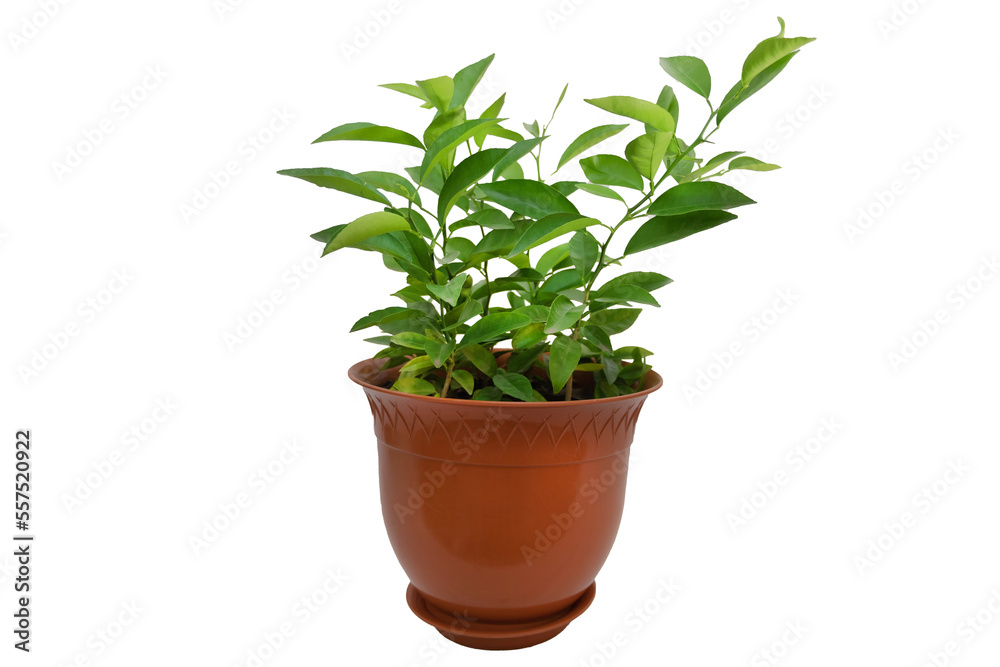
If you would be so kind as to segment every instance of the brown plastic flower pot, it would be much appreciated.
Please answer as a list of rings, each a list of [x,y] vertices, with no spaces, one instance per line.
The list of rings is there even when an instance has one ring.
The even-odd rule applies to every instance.
[[[595,596],[595,577],[608,556],[618,530],[623,509],[629,452],[638,415],[647,396],[663,384],[659,374],[648,372],[643,390],[622,397],[542,403],[477,401],[417,396],[388,390],[398,371],[379,370],[381,363],[370,359],[351,367],[349,377],[364,388],[374,415],[383,516],[393,550],[411,582],[406,599],[414,613],[454,642],[478,649],[511,649],[528,647],[552,639],[587,608]]]

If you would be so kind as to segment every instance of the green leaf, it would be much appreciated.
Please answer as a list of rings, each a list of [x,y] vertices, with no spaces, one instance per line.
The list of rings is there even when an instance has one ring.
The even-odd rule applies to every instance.
[[[550,307],[549,314],[544,331],[548,334],[558,333],[576,325],[585,310],[585,305],[578,305],[565,296],[560,294],[555,297]]]
[[[488,386],[475,391],[472,397],[473,400],[486,401],[499,401],[502,399],[503,393],[498,387],[492,386]]]
[[[353,332],[365,329],[375,325],[386,316],[391,315],[406,310],[406,308],[397,306],[390,307],[374,311],[358,320],[352,327],[350,332]]]
[[[563,154],[559,161],[556,171],[560,169],[567,163],[574,158],[587,150],[609,138],[616,135],[629,126],[626,124],[624,125],[605,125],[594,128],[585,132],[572,142]]]
[[[423,137],[425,145],[429,147],[432,143],[446,131],[465,123],[467,119],[465,108],[459,107],[440,114],[434,118],[425,131]]]
[[[559,293],[568,290],[574,289],[582,286],[582,281],[579,272],[574,269],[567,269],[554,274],[539,287],[539,292]]]
[[[421,200],[416,188],[409,180],[402,176],[391,172],[373,171],[357,173],[357,177],[372,186],[385,192],[392,193],[413,201],[414,203],[421,204]]]
[[[600,295],[608,290],[621,286],[630,285],[635,285],[649,292],[656,290],[673,282],[670,278],[654,272],[630,272],[613,278],[600,288],[595,294]]]
[[[437,297],[452,306],[456,306],[462,290],[467,280],[467,274],[461,274],[450,280],[446,285],[440,285],[428,283],[426,286],[429,291]]]
[[[454,330],[469,320],[483,313],[482,305],[477,300],[468,300],[463,303],[462,307],[451,310],[445,317],[445,331]]]
[[[661,164],[668,150],[673,134],[655,131],[640,136],[634,140],[626,147],[625,154],[628,161],[640,174],[652,182],[655,178]]]
[[[480,151],[473,154],[457,165],[442,187],[438,203],[438,219],[443,223],[446,219],[448,213],[461,196],[465,194],[469,188],[490,172],[493,168],[507,153],[507,149],[497,148]]]
[[[544,323],[540,322],[533,322],[517,330],[512,340],[512,345],[514,349],[519,349],[530,348],[545,339],[547,335],[544,331]]]
[[[528,131],[532,136],[536,137],[540,137],[541,131],[537,120],[530,124],[522,123],[522,124],[526,131]]]
[[[568,258],[568,244],[560,244],[546,251],[536,262],[536,269],[543,274],[547,274],[556,266]]]
[[[485,125],[494,125],[500,121],[496,119],[476,119],[451,128],[445,131],[428,147],[420,168],[420,183],[423,183],[429,171],[443,160],[445,156],[474,135],[477,129]]]
[[[480,115],[480,119],[498,118],[501,111],[505,103],[506,93],[504,93]],[[474,135],[474,139],[477,145],[477,147],[481,149],[488,134],[488,128],[477,131]]]
[[[568,253],[574,265],[581,275],[583,281],[586,282],[593,273],[593,269],[600,256],[600,245],[596,238],[588,231],[584,229],[576,232],[568,243]]]
[[[586,182],[566,181],[556,183],[552,186],[563,194],[567,196],[578,190],[597,196],[618,201],[625,204],[625,200],[614,190],[606,186]]]
[[[455,76],[453,82],[453,94],[450,99],[450,103],[449,107],[457,107],[464,106],[482,79],[485,73],[495,58],[495,53],[480,61],[460,70]]]
[[[289,169],[278,171],[278,174],[298,178],[322,187],[333,189],[387,205],[391,205],[388,199],[377,190],[373,188],[356,176],[345,171],[329,168],[302,168],[300,169]]]
[[[401,377],[393,384],[392,388],[397,391],[408,394],[432,396],[437,394],[437,390],[434,386],[424,379],[412,377]]]
[[[591,315],[588,320],[588,324],[592,326],[598,327],[610,335],[614,335],[623,332],[633,325],[641,311],[640,309],[632,308],[614,308],[600,311]]]
[[[424,351],[427,344],[430,340],[427,336],[414,332],[402,332],[391,337],[391,343],[400,347],[409,348]]]
[[[757,75],[749,85],[745,86],[742,81],[738,82],[729,91],[720,105],[716,117],[717,126],[738,106],[764,87],[781,72],[798,52],[794,52],[779,60]]]
[[[508,258],[518,255],[527,250],[574,231],[599,223],[597,219],[581,217],[578,213],[558,213],[546,216],[528,225],[507,254]]]
[[[395,83],[393,84],[380,84],[381,87],[408,95],[416,98],[426,103],[430,103],[427,96],[422,89],[415,85],[407,83]]]
[[[602,368],[607,382],[613,384],[617,379],[621,370],[621,367],[618,361],[612,357],[606,356],[601,357]]]
[[[713,210],[703,210],[672,216],[661,216],[650,219],[637,230],[627,244],[624,255],[629,255],[679,240],[691,235],[717,226],[734,219],[738,216],[725,211]]]
[[[352,246],[379,235],[395,231],[407,231],[411,228],[408,221],[395,213],[379,212],[363,216],[346,225],[339,233],[326,244],[324,255],[344,247]]]
[[[747,170],[763,172],[782,168],[776,164],[766,163],[753,157],[745,156],[734,159],[731,161],[728,167],[730,171],[737,170]]]
[[[589,103],[611,113],[627,117],[648,124],[657,130],[672,133],[675,129],[674,119],[665,109],[653,103],[628,96],[612,96],[603,98],[584,100]]]
[[[478,189],[490,200],[515,212],[530,218],[539,219],[558,213],[578,214],[576,207],[564,196],[550,186],[534,180],[517,179],[485,184],[479,184]]]
[[[603,351],[610,353],[613,349],[609,334],[602,329],[595,326],[585,325],[581,328],[580,332],[584,339],[597,345]]]
[[[411,146],[423,150],[424,146],[421,141],[409,133],[389,127],[360,122],[342,125],[330,130],[311,143],[348,140],[393,143]]]
[[[463,337],[461,343],[463,347],[505,337],[507,333],[525,326],[531,322],[527,316],[513,313],[494,313],[485,316],[473,324]]]
[[[493,384],[506,395],[513,397],[526,402],[534,402],[534,398],[530,381],[522,375],[509,373],[499,369],[497,373],[493,378]]]
[[[586,176],[591,182],[604,185],[627,187],[643,191],[643,180],[641,175],[626,159],[613,155],[597,155],[580,160],[580,164]]]
[[[488,376],[492,377],[497,371],[497,364],[494,355],[488,350],[480,345],[468,345],[460,348],[460,352],[474,365],[481,371]]]
[[[666,73],[696,93],[707,99],[710,95],[711,89],[711,79],[709,71],[704,62],[698,58],[690,56],[676,56],[674,57],[660,58],[660,64]]]
[[[440,111],[444,112],[451,108],[450,104],[455,88],[455,81],[450,77],[439,77],[422,81],[417,81],[417,85],[424,94],[428,102],[429,102]]]
[[[748,88],[755,78],[780,61],[798,50],[803,46],[815,40],[815,38],[800,37],[796,38],[784,38],[785,25],[783,19],[778,18],[781,29],[778,36],[764,40],[756,46],[744,62],[741,79],[743,89]]]
[[[447,359],[451,356],[455,349],[456,345],[454,341],[441,341],[429,339],[425,348],[427,353],[435,368],[441,368]]]
[[[711,182],[691,182],[677,185],[666,192],[650,205],[648,212],[653,215],[668,215],[673,216],[694,211],[715,210],[725,210],[756,203],[732,187],[721,183]]]
[[[462,228],[479,226],[491,229],[514,229],[515,227],[508,216],[497,209],[490,208],[472,214],[466,219],[453,223],[448,227],[451,232]]]
[[[499,161],[494,169],[493,176],[494,181],[498,179],[508,168],[515,164],[522,158],[529,153],[539,144],[544,141],[545,137],[540,137],[519,141],[515,143],[507,149],[507,154]]]
[[[737,156],[742,155],[743,151],[728,151],[715,156],[709,160],[702,166],[698,169],[691,172],[679,180],[685,182],[693,180],[711,172],[726,162]]]
[[[461,369],[455,369],[452,374],[452,378],[467,394],[471,395],[473,394],[475,382],[472,374],[465,370]]]
[[[580,359],[582,353],[580,344],[577,340],[564,336],[559,336],[554,341],[551,347],[549,361],[549,374],[552,384],[553,392],[558,393],[562,390],[573,373]]]
[[[612,303],[616,304],[623,303],[637,303],[659,307],[659,304],[648,291],[635,285],[630,285],[622,284],[607,289],[603,289],[593,297],[593,301]]]
[[[539,305],[527,305],[512,311],[516,313],[525,315],[530,318],[534,322],[546,322],[549,314],[549,308]]]
[[[673,118],[675,122],[675,127],[679,119],[679,103],[671,86],[665,85],[661,91],[656,104],[667,110]],[[647,133],[654,131],[655,128],[648,126],[646,128]]]

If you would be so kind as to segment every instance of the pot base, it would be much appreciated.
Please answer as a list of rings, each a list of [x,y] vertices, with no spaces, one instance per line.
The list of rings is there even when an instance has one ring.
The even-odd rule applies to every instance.
[[[545,618],[525,623],[487,623],[455,617],[429,603],[411,583],[406,590],[407,603],[417,617],[436,628],[444,637],[463,646],[485,650],[507,650],[524,648],[536,645],[555,637],[590,606],[596,595],[596,582],[589,585],[572,605],[563,611]]]

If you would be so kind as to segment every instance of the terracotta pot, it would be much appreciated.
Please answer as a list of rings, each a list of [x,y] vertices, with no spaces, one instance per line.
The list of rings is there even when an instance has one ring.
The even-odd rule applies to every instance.
[[[381,500],[384,520],[393,549],[410,581],[406,599],[416,615],[459,644],[482,649],[513,649],[534,645],[554,637],[589,606],[595,595],[595,577],[608,556],[622,517],[629,451],[638,414],[647,396],[661,386],[663,380],[653,371],[646,376],[644,390],[624,397],[544,403],[498,402],[413,396],[385,389],[396,376],[396,370],[379,371],[380,362],[368,360],[351,367],[349,377],[365,389],[373,414],[378,445]]]

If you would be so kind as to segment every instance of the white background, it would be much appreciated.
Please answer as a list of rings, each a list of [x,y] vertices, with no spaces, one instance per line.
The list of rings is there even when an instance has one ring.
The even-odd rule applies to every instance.
[[[997,388],[1000,282],[983,264],[1000,251],[996,212],[996,4],[940,1],[803,3],[752,0],[678,3],[626,0],[478,3],[435,0],[324,2],[52,2],[46,19],[37,0],[7,0],[3,8],[0,239],[3,479],[12,480],[14,430],[31,427],[34,440],[34,649],[30,657],[12,649],[12,548],[1,551],[3,665],[244,665],[286,621],[295,633],[262,664],[497,665],[768,665],[922,664],[993,665],[1000,653],[1000,576]],[[625,518],[592,607],[555,640],[517,654],[477,652],[447,643],[410,613],[403,598],[406,582],[384,534],[378,499],[375,445],[367,403],[344,372],[375,349],[347,330],[358,316],[388,304],[401,282],[373,256],[348,250],[315,265],[311,233],[370,211],[363,201],[274,175],[280,168],[327,166],[357,171],[405,165],[407,149],[371,144],[308,144],[345,121],[369,121],[421,132],[429,112],[376,84],[442,76],[496,51],[479,106],[509,92],[504,117],[545,121],[564,82],[571,88],[553,128],[549,161],[583,130],[614,120],[581,99],[615,94],[654,98],[668,79],[656,63],[660,55],[700,54],[712,68],[716,101],[736,80],[749,49],[777,31],[776,15],[786,18],[789,36],[817,36],[773,83],[730,117],[716,136],[719,150],[742,150],[785,167],[739,183],[760,205],[741,209],[739,221],[633,260],[628,268],[657,270],[677,280],[621,341],[650,347],[666,386],[648,400],[636,437]],[[252,502],[197,554],[191,540],[244,492]],[[225,340],[276,289],[283,301],[235,348]],[[704,105],[679,86],[682,137],[700,129]],[[345,581],[308,619],[294,606],[321,588],[330,571]],[[840,425],[804,466],[791,459],[830,418]],[[110,131],[68,174],[59,167],[103,122]],[[256,476],[293,439],[299,451],[269,483]],[[208,187],[230,160],[241,169],[223,189]],[[205,189],[215,195],[196,216],[181,214]],[[704,372],[714,378],[697,397],[683,390]],[[758,507],[744,525],[732,524],[745,499]],[[681,591],[664,604],[656,596],[671,578]],[[777,316],[769,309],[784,290],[793,305]],[[145,427],[149,434],[133,448],[122,434]],[[860,209],[871,212],[867,229],[856,228]],[[730,361],[723,352],[740,342],[744,353]],[[14,531],[6,505],[1,539]],[[892,359],[917,338],[904,364]]]

